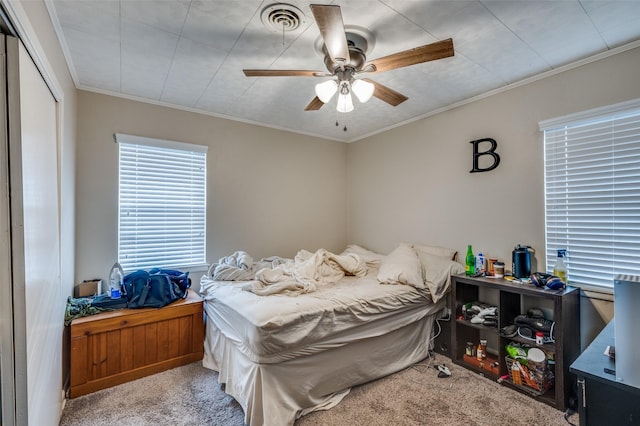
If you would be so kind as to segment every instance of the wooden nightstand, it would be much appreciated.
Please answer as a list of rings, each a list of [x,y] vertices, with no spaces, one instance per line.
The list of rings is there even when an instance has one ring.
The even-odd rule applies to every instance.
[[[204,326],[203,321],[203,301],[195,292],[189,291],[188,297],[161,308],[123,309],[73,320],[70,326],[71,343],[70,348],[70,382],[69,397],[73,398],[203,359]]]

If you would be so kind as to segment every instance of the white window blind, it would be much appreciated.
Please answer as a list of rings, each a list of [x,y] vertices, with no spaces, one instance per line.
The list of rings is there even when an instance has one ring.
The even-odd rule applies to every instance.
[[[539,123],[544,135],[546,223],[546,270],[551,272],[556,261],[557,249],[567,249],[568,282],[575,285],[583,284],[602,287],[612,287],[614,276],[618,274],[638,275],[640,271],[640,102],[634,101],[602,109],[594,110],[572,117]]]
[[[120,134],[116,134],[116,141],[119,146],[119,207],[118,258],[124,270],[147,269],[155,267],[180,268],[205,265],[206,171],[206,147],[198,145]]]

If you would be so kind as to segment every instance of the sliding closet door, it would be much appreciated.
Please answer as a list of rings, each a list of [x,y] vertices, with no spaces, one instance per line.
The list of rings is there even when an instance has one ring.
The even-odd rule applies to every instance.
[[[21,365],[26,369],[26,340],[24,335],[16,337],[14,331],[14,310],[12,280],[12,251],[11,230],[10,175],[7,113],[7,92],[0,89],[0,183],[0,244],[0,373],[1,379],[0,384],[1,410],[0,425],[13,425],[18,423],[18,419],[22,418],[22,423],[26,423],[26,379],[21,385],[16,383],[15,376],[15,356],[14,345],[21,347],[24,361]],[[6,55],[5,36],[0,34],[0,87],[5,89],[7,80],[6,65]],[[17,399],[22,399],[24,411],[18,414],[16,404]]]
[[[13,300],[13,323],[16,424],[25,424],[25,412],[29,425],[58,425],[62,396],[62,379],[61,375],[63,318],[65,305],[60,282],[60,255],[58,131],[57,104],[38,70],[26,50],[17,39],[7,36],[7,99],[9,165],[11,251],[11,288]]]
[[[28,407],[29,425],[58,425],[62,385],[61,369],[62,361],[62,340],[64,307],[60,278],[60,233],[59,210],[57,103],[22,43],[18,43],[19,48],[20,114],[20,141],[22,149],[22,172],[24,260],[24,276],[26,312]]]

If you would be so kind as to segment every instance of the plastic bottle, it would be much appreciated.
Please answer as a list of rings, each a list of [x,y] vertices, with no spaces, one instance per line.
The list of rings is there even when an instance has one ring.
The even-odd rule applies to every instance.
[[[486,340],[480,340],[476,353],[476,356],[477,360],[482,361],[482,360],[486,359],[486,344],[487,344]]]
[[[517,361],[514,361],[511,368],[511,375],[512,381],[516,384],[521,385],[522,383],[522,378],[520,372],[520,370],[518,366]]]
[[[466,265],[465,271],[466,275],[470,276],[475,275],[475,257],[473,253],[472,246],[473,245],[468,245],[465,261],[465,265]]]
[[[564,259],[566,255],[566,249],[558,249],[557,252],[557,260],[553,270],[553,274],[561,279],[565,283],[567,283],[567,268]]]
[[[476,258],[476,263],[475,267],[476,273],[484,273],[486,269],[485,268],[485,259],[482,253],[480,252],[479,252],[477,257]]]
[[[121,291],[123,284],[123,279],[124,275],[123,270],[120,264],[116,262],[111,269],[109,280],[109,294],[111,299],[118,299],[122,296]]]

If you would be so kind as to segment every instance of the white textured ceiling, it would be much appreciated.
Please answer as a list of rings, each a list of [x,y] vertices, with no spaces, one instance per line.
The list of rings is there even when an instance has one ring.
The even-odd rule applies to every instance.
[[[262,24],[261,11],[276,1],[248,0],[108,0],[54,0],[47,3],[76,85],[82,89],[153,102],[336,140],[353,141],[477,96],[635,41],[640,40],[640,0],[470,0],[367,0],[319,1],[281,0],[298,8],[305,14],[301,27],[293,32],[276,32]],[[346,114],[335,112],[335,99],[316,111],[303,111],[313,98],[315,84],[324,80],[316,77],[245,77],[243,68],[325,70],[322,57],[314,48],[319,32],[310,9],[309,3],[340,4],[345,25],[364,27],[375,35],[375,46],[367,56],[370,60],[447,38],[454,39],[455,57],[369,75],[375,80],[407,96],[409,100],[395,107],[374,98],[364,105],[355,100],[355,111]]]

